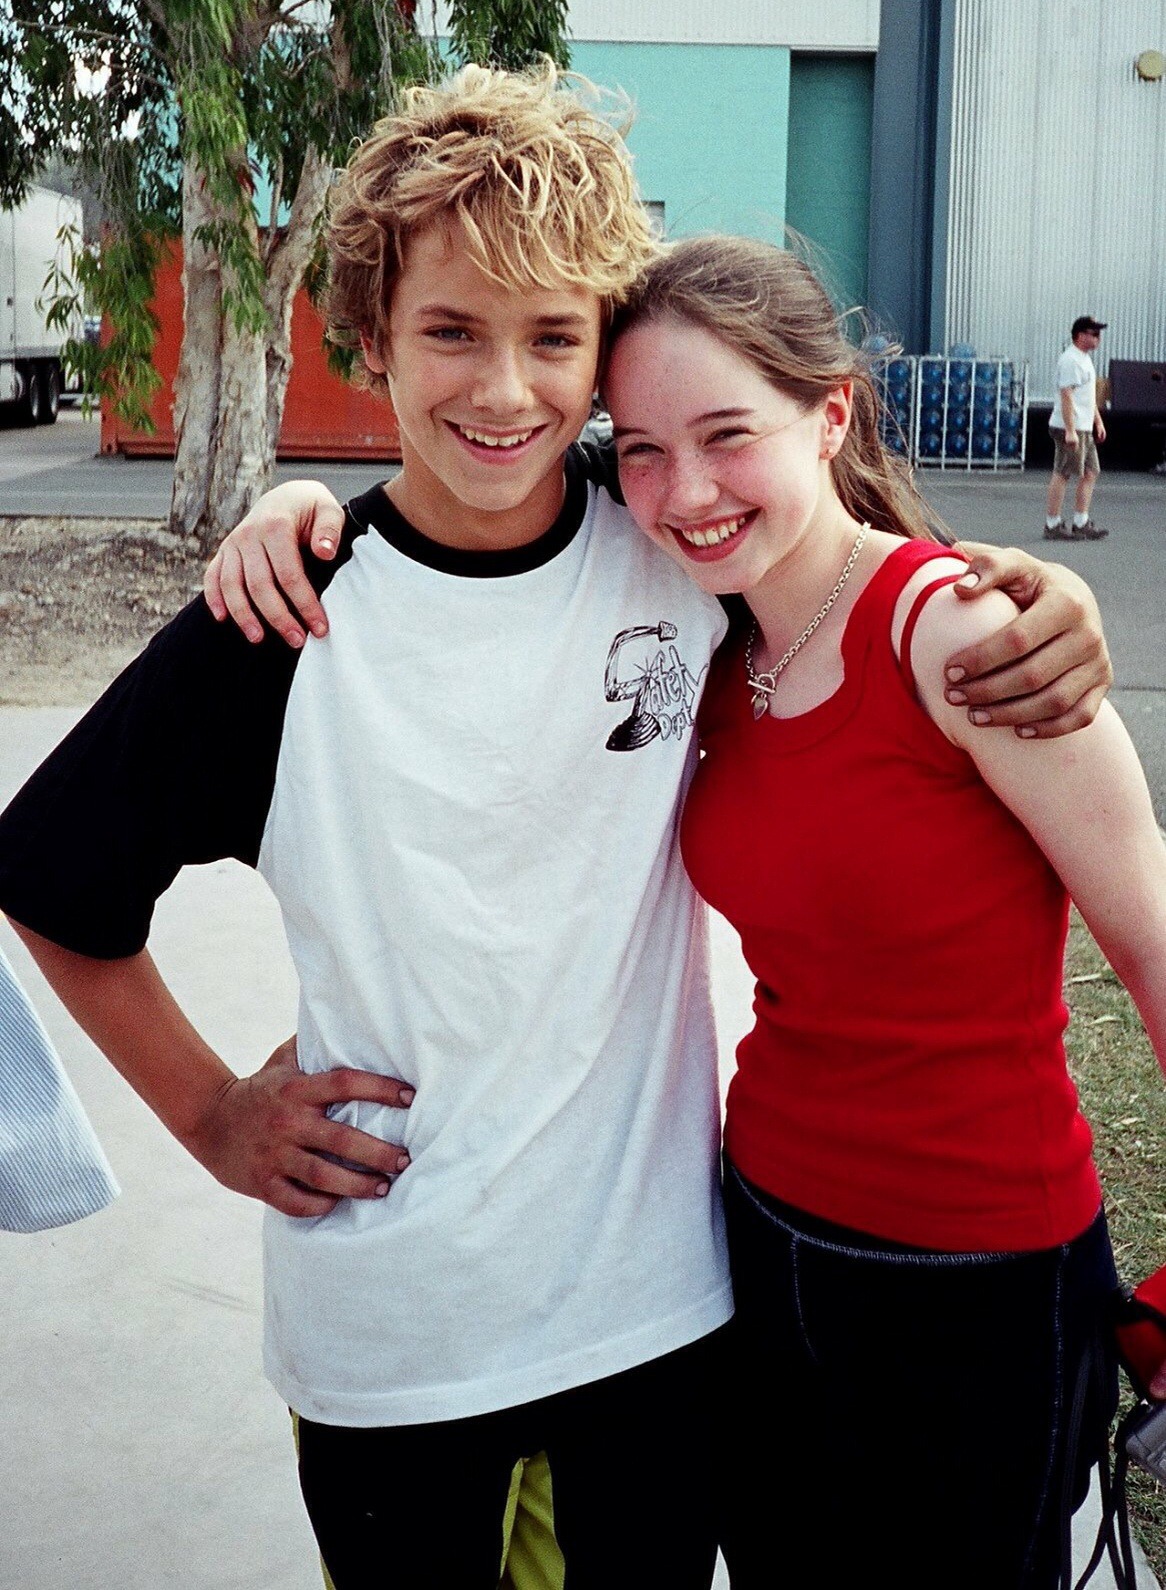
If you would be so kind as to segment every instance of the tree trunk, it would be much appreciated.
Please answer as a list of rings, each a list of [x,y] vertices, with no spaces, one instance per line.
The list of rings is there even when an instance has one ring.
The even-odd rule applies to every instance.
[[[272,482],[291,362],[290,330],[293,302],[311,257],[317,220],[330,182],[330,168],[322,157],[313,153],[305,162],[287,226],[267,246],[263,303],[270,323],[265,331],[238,328],[222,300],[228,286],[217,257],[194,237],[196,229],[219,216],[196,172],[188,170],[184,177],[185,329],[175,389],[176,458],[170,529],[194,537],[209,555]],[[258,227],[252,216],[253,244],[259,249]]]
[[[199,228],[217,220],[247,226],[234,212],[228,216],[213,200],[198,168],[187,162],[183,187],[184,295],[184,334],[175,385],[176,452],[169,529],[196,540],[203,552],[210,553],[271,481],[265,441],[266,417],[265,334],[237,326],[223,299],[231,284],[215,251],[196,235]]]
[[[305,160],[287,224],[277,239],[269,239],[265,300],[270,326],[266,356],[266,434],[273,465],[282,422],[287,386],[291,370],[291,321],[295,296],[302,282],[315,246],[317,221],[323,209],[331,176],[331,167],[319,153],[312,151]]]
[[[220,406],[222,306],[221,277],[216,256],[195,234],[198,228],[211,220],[213,213],[200,173],[188,163],[183,174],[183,246],[184,332],[175,383],[174,421],[176,440],[175,467],[168,529],[179,535],[197,535],[206,515],[210,494],[210,472],[216,416]]]
[[[272,484],[274,452],[267,442],[265,332],[238,328],[227,313],[222,329],[220,394],[210,471],[208,499],[204,517],[196,531],[202,549],[209,553],[245,515],[254,502]]]

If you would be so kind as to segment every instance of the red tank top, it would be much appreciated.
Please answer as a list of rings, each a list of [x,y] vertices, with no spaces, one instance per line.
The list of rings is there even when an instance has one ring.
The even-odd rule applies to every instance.
[[[741,1043],[727,1107],[726,1147],[743,1174],[770,1194],[817,1215],[885,1238],[948,1251],[1011,1251],[1051,1246],[1073,1238],[1090,1223],[1101,1201],[1089,1133],[1064,1063],[1062,969],[1068,895],[1029,833],[983,782],[969,756],[949,742],[916,700],[912,679],[893,654],[889,637],[896,600],[916,567],[946,550],[911,540],[890,555],[855,602],[843,637],[844,683],[830,699],[795,719],[753,719],[741,638],[722,647],[713,666],[699,719],[703,755],[681,823],[684,859],[697,890],[738,929],[756,984],[754,1028]],[[903,638],[906,655],[920,599]]]

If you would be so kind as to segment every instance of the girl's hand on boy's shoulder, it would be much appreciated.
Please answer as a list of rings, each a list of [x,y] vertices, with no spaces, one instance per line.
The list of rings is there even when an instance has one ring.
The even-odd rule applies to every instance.
[[[260,1070],[247,1077],[235,1078],[223,1088],[185,1145],[223,1185],[294,1217],[315,1217],[329,1213],[342,1198],[378,1198],[388,1194],[392,1179],[410,1163],[406,1149],[329,1118],[329,1105],[357,1100],[394,1108],[408,1108],[415,1090],[395,1079],[349,1067],[304,1074],[298,1064],[294,1036],[279,1046]]]
[[[974,725],[1011,725],[1024,738],[1055,738],[1091,724],[1114,678],[1096,601],[1088,585],[1071,569],[1041,561],[1022,551],[964,544],[962,549],[970,558],[969,573],[954,587],[961,598],[974,600],[992,589],[1004,591],[1021,611],[1012,620],[945,659],[946,701],[965,708]]]
[[[307,630],[319,638],[327,633],[327,620],[322,606],[305,573],[301,547],[307,545],[317,558],[327,561],[335,557],[344,523],[343,509],[331,492],[319,482],[294,480],[267,492],[223,542],[204,573],[204,594],[212,615],[220,622],[230,617],[250,642],[257,643],[265,637],[261,618],[295,649],[304,646]]]

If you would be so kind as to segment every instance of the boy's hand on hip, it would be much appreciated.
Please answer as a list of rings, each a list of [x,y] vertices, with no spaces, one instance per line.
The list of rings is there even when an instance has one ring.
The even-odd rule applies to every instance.
[[[1091,723],[1114,679],[1097,604],[1087,584],[1073,570],[1045,563],[1019,550],[963,545],[972,567],[955,587],[960,596],[971,600],[986,590],[1001,588],[1023,611],[995,634],[947,659],[945,698],[954,705],[965,705],[972,723],[1013,725],[1022,737],[1054,738]]]
[[[261,1200],[287,1215],[310,1217],[326,1214],[343,1198],[373,1198],[387,1195],[391,1178],[406,1168],[410,1158],[404,1148],[328,1118],[328,1105],[357,1100],[391,1107],[408,1107],[415,1093],[410,1086],[394,1079],[348,1067],[308,1075],[298,1068],[294,1036],[279,1046],[261,1069],[249,1077],[235,1078],[222,1089],[187,1146],[223,1185]]]

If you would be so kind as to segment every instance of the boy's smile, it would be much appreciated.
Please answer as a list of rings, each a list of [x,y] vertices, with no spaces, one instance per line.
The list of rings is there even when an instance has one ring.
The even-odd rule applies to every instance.
[[[548,530],[560,510],[563,492],[563,455],[588,418],[599,350],[600,300],[586,287],[512,289],[492,280],[473,262],[459,233],[437,224],[412,237],[392,295],[388,349],[364,348],[369,368],[386,374],[400,429],[404,470],[389,490],[394,503],[415,528],[439,543],[469,550],[495,550],[524,545]]]

